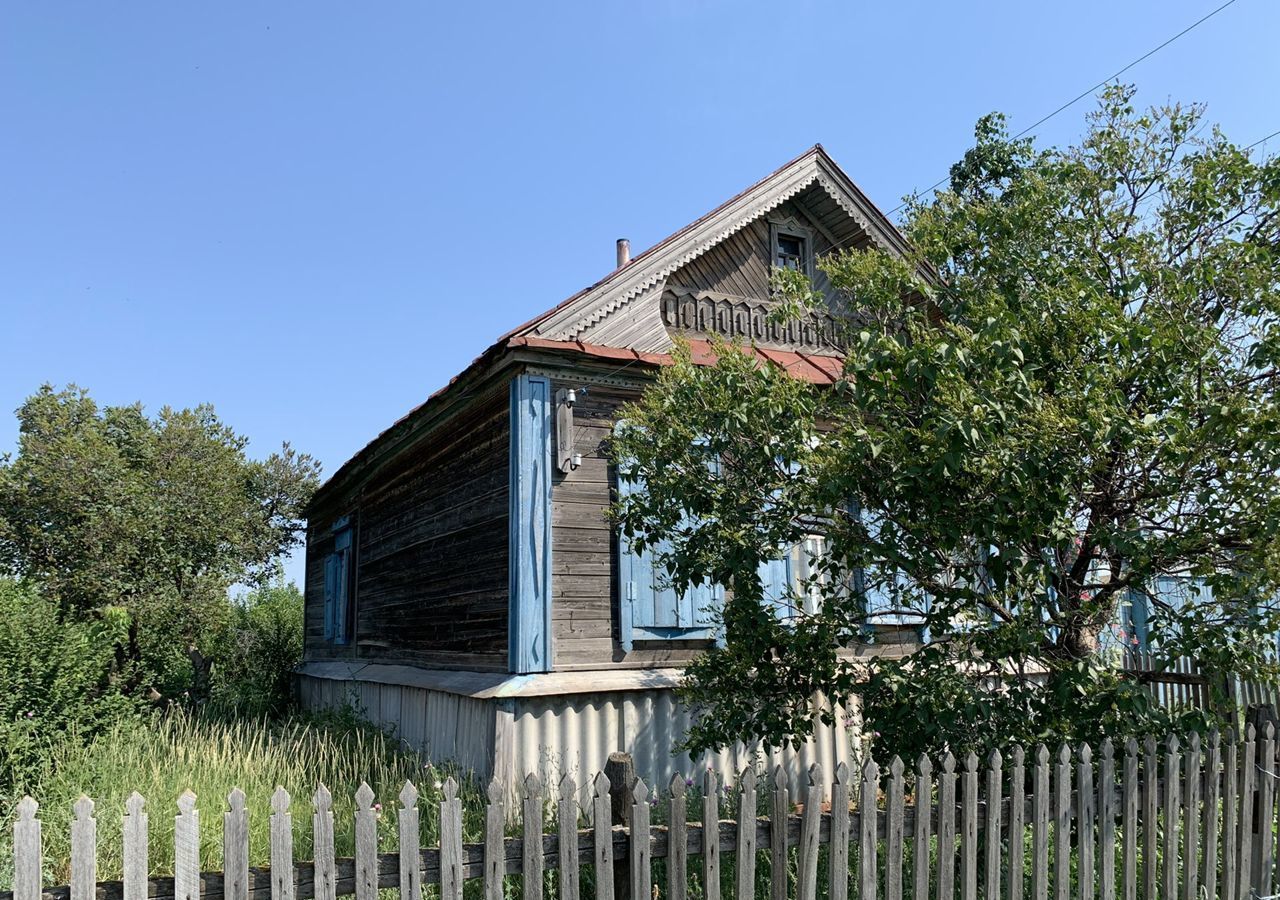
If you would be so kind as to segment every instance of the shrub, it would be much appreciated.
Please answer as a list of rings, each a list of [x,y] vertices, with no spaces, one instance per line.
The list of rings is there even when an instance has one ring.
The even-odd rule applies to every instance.
[[[293,669],[301,662],[303,650],[303,595],[294,584],[277,581],[232,601],[228,624],[217,637],[212,648],[212,680],[210,698],[214,709],[230,714],[254,716],[279,716],[289,708],[293,695]]]
[[[102,619],[84,620],[61,614],[56,605],[29,583],[0,578],[0,790],[29,785],[47,768],[54,748],[70,744],[79,746],[122,716],[134,717],[140,704],[117,691],[112,676],[119,621],[110,612]]]

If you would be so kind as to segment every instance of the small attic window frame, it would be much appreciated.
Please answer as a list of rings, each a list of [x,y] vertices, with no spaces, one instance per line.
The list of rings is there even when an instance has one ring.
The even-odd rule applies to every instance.
[[[814,259],[815,252],[814,231],[791,217],[769,220],[770,250],[770,268],[778,268],[781,255],[780,243],[783,238],[792,238],[801,242],[802,252],[802,261],[801,270],[812,280],[815,274]]]

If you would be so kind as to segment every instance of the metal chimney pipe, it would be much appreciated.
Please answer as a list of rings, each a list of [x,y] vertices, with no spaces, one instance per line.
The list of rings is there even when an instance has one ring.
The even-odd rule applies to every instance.
[[[628,264],[630,260],[630,247],[629,240],[625,238],[617,239],[616,246],[616,253],[617,267],[620,268]]]

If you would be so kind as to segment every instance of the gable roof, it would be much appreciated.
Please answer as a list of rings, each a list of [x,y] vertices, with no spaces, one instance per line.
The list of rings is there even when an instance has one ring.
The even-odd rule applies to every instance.
[[[908,246],[892,222],[875,206],[818,143],[811,148],[708,213],[659,242],[591,286],[500,338],[499,342],[520,334],[562,339],[575,336],[579,331],[634,299],[685,264],[815,184],[855,222],[862,235],[880,249],[904,254]]]
[[[578,340],[578,333],[640,297],[686,263],[716,246],[759,218],[813,187],[828,197],[857,227],[840,246],[868,243],[882,250],[905,254],[908,244],[892,222],[872,203],[818,143],[799,156],[698,219],[643,252],[599,281],[500,337],[459,374],[384,431],[335,471],[316,493],[308,507],[307,514],[324,504],[349,475],[376,463],[378,458],[417,439],[415,435],[462,385],[470,383],[500,361],[510,350],[523,349],[601,360],[614,359],[650,367],[669,365],[672,357],[662,352],[647,352]],[[779,365],[797,377],[817,383],[833,383],[844,368],[839,357],[761,349],[752,350],[760,358]],[[705,342],[693,341],[695,363],[714,364],[715,356]]]

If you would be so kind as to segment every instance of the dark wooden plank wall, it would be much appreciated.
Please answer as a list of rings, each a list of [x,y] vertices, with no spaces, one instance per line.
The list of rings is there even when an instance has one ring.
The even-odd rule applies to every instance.
[[[661,644],[624,653],[615,639],[619,598],[617,545],[614,531],[605,515],[617,480],[608,457],[608,446],[621,404],[638,396],[638,391],[618,387],[591,385],[582,393],[583,382],[557,378],[553,388],[576,388],[579,392],[574,414],[575,449],[583,455],[582,466],[568,474],[554,473],[552,497],[553,531],[552,613],[554,666],[557,670],[590,669],[606,666],[653,667],[676,664],[691,658],[704,643],[687,646]]]
[[[509,448],[509,401],[505,385],[439,425],[427,439],[365,488],[359,500],[356,540],[356,654],[361,658],[404,661],[428,667],[505,671],[507,667]],[[318,539],[309,547],[307,573],[308,658],[350,655],[342,648],[329,648],[323,641],[323,557],[329,545]],[[328,534],[326,525],[315,532],[319,539]]]
[[[793,218],[814,231],[815,249],[819,256],[827,252],[832,245],[813,224],[817,217],[808,215],[791,200],[766,217],[758,218],[723,242],[674,272],[667,279],[668,284],[759,299],[769,299],[769,274],[772,261],[768,218]],[[815,287],[825,291],[830,284],[825,275],[815,269]]]

